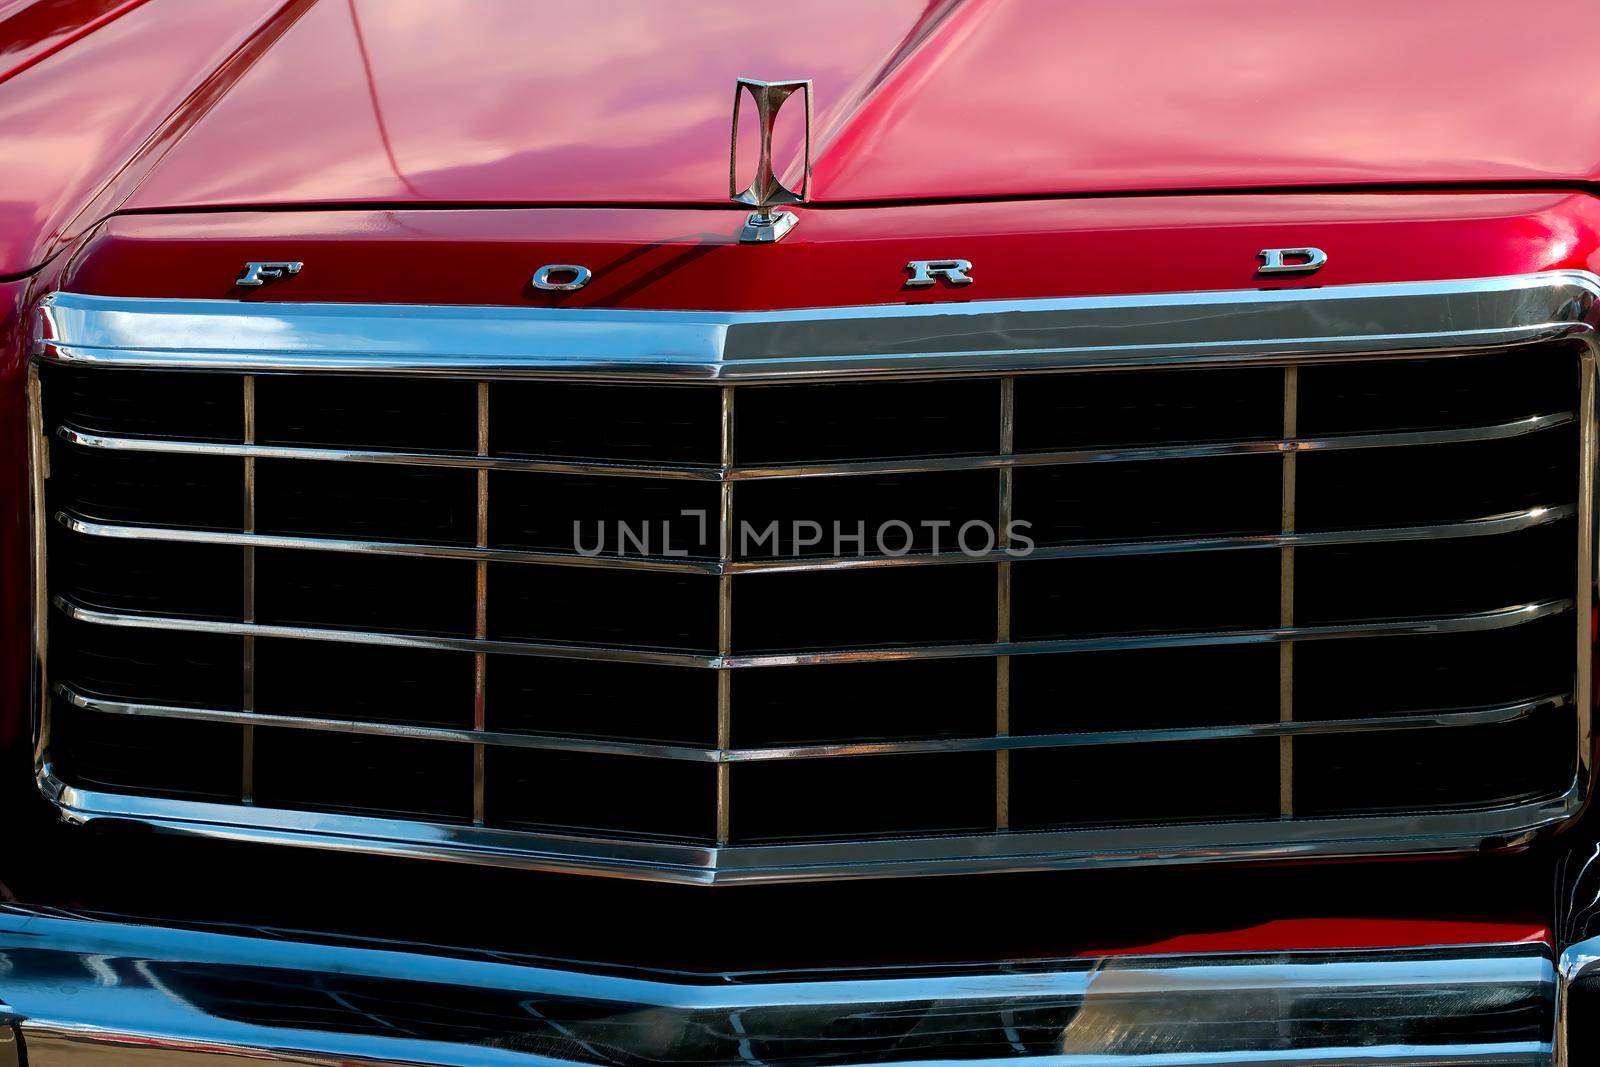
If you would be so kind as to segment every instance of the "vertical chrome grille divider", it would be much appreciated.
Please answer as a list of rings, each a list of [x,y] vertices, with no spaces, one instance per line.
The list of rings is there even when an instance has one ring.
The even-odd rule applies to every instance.
[[[487,730],[486,711],[486,678],[487,654],[481,651],[474,654],[473,730],[481,732]],[[485,821],[485,802],[486,748],[481,742],[473,745],[473,823],[482,826]],[[488,546],[489,469],[481,468],[476,471],[476,547],[483,548]],[[489,420],[490,382],[479,381],[476,392],[476,432],[477,454],[483,457],[489,455]],[[479,559],[475,564],[475,612],[474,635],[479,640],[487,638],[487,560]]]
[[[32,564],[32,655],[33,713],[36,717],[35,762],[40,763],[47,757],[51,738],[50,695],[47,676],[49,635],[48,628],[50,601],[47,579],[48,536],[45,523],[47,511],[47,483],[50,476],[50,447],[45,428],[40,370],[38,364],[30,363],[27,369],[27,397],[29,448],[30,525],[33,555]]]
[[[1295,558],[1293,545],[1280,548],[1279,626],[1287,628],[1294,626],[1295,604]],[[1281,533],[1295,533],[1296,513],[1296,453],[1292,447],[1282,453]],[[1279,815],[1284,818],[1293,818],[1294,812],[1293,738],[1289,736],[1279,737]],[[1299,368],[1295,364],[1284,367],[1283,386],[1283,439],[1292,442],[1298,435],[1298,412]],[[1278,646],[1279,668],[1279,719],[1283,722],[1293,721],[1293,641],[1285,641]]]
[[[1007,465],[998,471],[998,524],[995,544],[1003,550],[1010,547],[1009,530],[1013,512],[1014,468]],[[1000,379],[1000,405],[999,450],[1001,455],[1011,455],[1014,450],[1015,428],[1015,376]],[[1003,643],[1011,640],[1011,597],[1012,563],[1003,559],[997,565],[997,603],[996,640]],[[996,735],[1002,737],[1010,735],[1011,703],[1010,656],[996,656]],[[1010,779],[1010,750],[1002,749],[996,751],[996,792],[995,825],[997,830],[1009,829]]]
[[[1577,564],[1579,595],[1575,610],[1578,617],[1574,703],[1581,707],[1592,693],[1593,620],[1596,579],[1594,561],[1596,531],[1594,524],[1595,502],[1593,498],[1597,468],[1596,378],[1597,368],[1595,352],[1591,349],[1583,352],[1579,360],[1580,382],[1578,406],[1580,431],[1580,445],[1577,525],[1578,529]],[[1578,780],[1588,782],[1593,772],[1592,707],[1588,714],[1578,714]],[[1590,601],[1586,604],[1582,593],[1590,592]]]
[[[249,724],[242,726],[241,757],[241,802],[247,805],[254,804],[255,727]],[[242,639],[242,708],[246,713],[255,711],[255,638],[245,635]],[[256,533],[256,474],[254,457],[243,458],[243,533],[250,534]],[[243,587],[242,594],[242,622],[255,623],[255,548],[246,545],[242,550]],[[246,445],[256,444],[256,409],[255,376],[246,374],[243,379],[243,440]]]
[[[725,565],[733,559],[733,482],[725,476],[734,464],[734,387],[725,385],[721,391],[719,446],[720,465],[724,474],[719,486],[718,544],[719,559]],[[730,784],[731,768],[726,761],[716,763],[716,842],[720,847],[730,842],[731,800]],[[724,751],[731,747],[731,670],[725,666],[717,669],[716,690],[717,694],[716,747]],[[718,655],[726,656],[732,653],[732,573],[718,574]]]

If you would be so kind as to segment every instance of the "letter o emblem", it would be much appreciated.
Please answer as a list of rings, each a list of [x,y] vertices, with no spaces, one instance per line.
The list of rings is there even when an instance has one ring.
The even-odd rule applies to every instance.
[[[539,268],[532,277],[533,288],[549,291],[573,291],[583,288],[590,280],[592,276],[591,272],[586,266],[570,264],[549,264]]]

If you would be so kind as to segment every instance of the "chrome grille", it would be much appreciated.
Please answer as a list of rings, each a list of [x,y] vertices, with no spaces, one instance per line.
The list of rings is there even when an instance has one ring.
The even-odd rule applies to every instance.
[[[278,350],[292,308],[54,297],[36,383],[43,785],[71,816],[133,818],[172,828],[691,880],[815,877],[1214,855],[1357,854],[1512,842],[1575,811],[1586,783],[1592,369],[1586,280],[1558,276],[1450,292],[1453,315],[1476,299],[1498,335],[1351,331],[1305,341],[1346,307],[1222,293],[1214,319],[1243,328],[1266,312],[1306,316],[1293,351],[1249,338],[1190,337],[1190,351],[1125,358],[1045,346],[1111,314],[1095,303],[962,309],[990,345],[977,354],[900,352],[873,312],[755,317],[728,326],[715,364],[660,357],[660,336],[633,359],[541,360],[567,324],[528,315],[504,353],[371,357],[369,333],[389,309],[366,309],[335,352]],[[1351,322],[1410,321],[1433,294],[1374,286]],[[944,310],[904,325],[917,344],[975,333]],[[195,344],[210,315],[246,320],[226,354]],[[616,313],[619,322],[670,338],[695,318]],[[1141,327],[1152,337],[1196,316],[1181,305]],[[799,370],[795,350],[843,360]],[[580,553],[604,528],[612,551]],[[862,540],[828,545],[834,527]]]

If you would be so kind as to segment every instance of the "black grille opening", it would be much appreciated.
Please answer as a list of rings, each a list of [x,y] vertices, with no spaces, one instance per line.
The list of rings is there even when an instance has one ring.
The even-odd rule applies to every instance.
[[[1436,541],[1306,547],[1295,555],[1295,620],[1303,625],[1482,612],[1571,596],[1575,581],[1576,532],[1571,523],[1558,523],[1500,536]]]
[[[732,596],[734,650],[744,652],[785,649],[878,647],[886,645],[954,644],[994,641],[996,630],[996,573],[994,564],[968,563],[945,567],[749,575],[738,578]]]
[[[1443,810],[1481,807],[1558,796],[1573,784],[1576,728],[1570,708],[1544,709],[1523,720],[1473,729],[1392,731],[1376,735],[1325,735],[1295,739],[1295,811],[1305,815],[1352,815],[1398,809]]]
[[[1536,350],[1522,350],[1467,359],[1445,358],[1308,365],[1299,369],[1299,429],[1302,436],[1344,433],[1397,431],[1494,424],[1573,410],[1578,381],[1574,349],[1563,345]]]
[[[732,724],[734,747],[747,747],[870,740],[984,736],[994,731],[996,664],[987,657],[893,663],[844,664],[737,671],[732,679],[733,705],[739,709]]]
[[[255,645],[255,710],[265,713],[368,722],[388,722],[469,729],[473,724],[474,655],[465,652],[358,645],[343,643],[258,638]]]
[[[1024,750],[1011,753],[1011,825],[1016,829],[1263,818],[1275,816],[1279,809],[1278,741],[1252,738],[1182,743],[1139,744]]]
[[[49,560],[51,586],[81,606],[116,612],[139,612],[152,615],[175,614],[235,621],[241,619],[244,585],[241,574],[241,550],[233,547],[119,540],[69,534],[56,540],[57,551]]]
[[[108,452],[84,448],[56,439],[51,444],[51,499],[61,502],[53,505],[80,517],[111,522],[133,522],[161,526],[237,531],[242,527],[245,496],[243,489],[243,460],[227,457]]]
[[[605,557],[717,557],[719,487],[713,483],[617,477],[589,477],[494,471],[490,476],[489,540],[493,545]]]
[[[1217,369],[1033,376],[1016,380],[1016,449],[1020,452],[1053,451],[1097,447],[1279,438],[1283,427],[1283,373],[1278,369]]]
[[[485,665],[487,691],[486,708],[488,728],[494,731],[712,746],[716,737],[716,677],[713,672],[696,668],[491,654]]]
[[[137,702],[205,707],[238,708],[243,684],[243,645],[241,637],[113,627],[77,622],[57,613],[50,623],[50,675],[59,683],[88,694]]]
[[[998,482],[994,471],[968,471],[953,473],[921,473],[899,476],[828,478],[740,483],[733,489],[737,555],[747,559],[792,556],[851,556],[962,551],[979,555],[993,548],[998,537]]]
[[[494,564],[488,567],[488,634],[496,639],[705,652],[715,651],[717,640],[717,578],[707,575],[604,570],[550,565]]]
[[[1356,718],[1418,710],[1464,708],[1514,703],[1571,692],[1576,656],[1572,614],[1564,613],[1524,625],[1479,633],[1391,637],[1302,643],[1294,649],[1294,705],[1298,716],[1307,719]]]
[[[48,421],[103,435],[238,442],[243,440],[242,382],[238,376],[170,372],[164,373],[106,368],[53,367],[46,414]]]
[[[1278,649],[1270,645],[1129,650],[1017,656],[1010,661],[1012,733],[1039,734],[1159,729],[1273,722],[1279,717]]]
[[[716,465],[720,457],[720,391],[715,388],[614,385],[582,383],[492,383],[491,388],[490,449],[497,454],[661,463]]]
[[[913,756],[858,756],[827,761],[805,760],[736,764],[730,778],[733,838],[742,843],[988,830],[994,826],[995,760],[990,753],[945,753]]]
[[[1016,471],[1014,516],[1022,524],[1018,531],[1041,545],[1081,541],[1273,533],[1282,529],[1281,462],[1276,456],[1245,455],[1164,462],[1136,462],[1021,468]]]
[[[607,755],[516,749],[491,749],[487,754],[486,779],[487,818],[492,825],[543,829],[566,828],[709,843],[715,839],[715,769],[711,764],[658,759],[631,759]]]
[[[263,806],[412,816],[431,820],[468,821],[472,814],[472,748],[467,744],[308,731],[299,729],[255,727],[255,801]]]
[[[996,379],[944,381],[765,386],[749,387],[739,392],[735,430],[735,461],[743,465],[993,453],[999,442],[1000,387]]]
[[[476,386],[469,381],[415,380],[364,377],[268,375],[255,378],[256,440],[260,443],[374,450],[472,452],[477,448]]]
[[[236,801],[240,784],[241,728],[232,725],[136,717],[90,711],[55,698],[51,705],[52,768],[59,777],[85,788],[140,793],[158,797],[211,801]]]
[[[1141,631],[1164,632],[1265,629],[1277,626],[1279,615],[1279,561],[1275,552],[1236,551],[1188,554],[1026,561],[1013,563],[1013,638],[1023,640],[1126,634]]]
[[[474,629],[474,568],[471,562],[447,559],[409,559],[400,557],[270,549],[255,550],[256,621],[269,624],[432,634],[471,637]]]
[[[1423,448],[1374,449],[1302,454],[1297,461],[1297,523],[1300,530],[1325,530],[1471,520],[1573,500],[1578,445],[1574,427],[1560,427],[1547,431],[1502,441],[1439,445]]]
[[[262,460],[256,462],[256,533],[314,535],[345,538],[473,545],[476,537],[476,480],[472,471],[373,464]]]

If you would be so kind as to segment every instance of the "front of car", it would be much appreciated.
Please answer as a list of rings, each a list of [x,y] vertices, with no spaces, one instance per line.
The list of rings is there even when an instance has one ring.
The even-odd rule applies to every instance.
[[[731,5],[334,2],[78,2],[64,25],[37,3],[0,11],[11,66],[0,77],[0,137],[24,160],[0,202],[7,465],[0,478],[5,784],[0,1055],[19,1063],[761,1063],[1045,1059],[1063,1064],[1587,1062],[1593,960],[1592,695],[1595,397],[1600,245],[1590,78],[1556,54],[1583,6],[1310,10],[1185,3],[810,0],[780,15]]]

